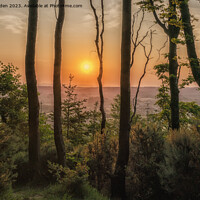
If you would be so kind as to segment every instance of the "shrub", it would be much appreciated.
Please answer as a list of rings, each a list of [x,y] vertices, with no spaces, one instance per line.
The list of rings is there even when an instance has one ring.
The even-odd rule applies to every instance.
[[[83,152],[81,148],[75,147],[77,148],[73,151],[75,152],[68,153],[66,158],[67,160],[67,165],[66,167],[62,167],[61,165],[49,162],[48,161],[49,172],[55,177],[57,182],[63,185],[63,186],[66,190],[67,193],[76,197],[82,198],[84,195],[84,191],[83,193],[82,186],[86,183],[88,176],[88,168],[86,164],[87,160],[80,154]]]
[[[200,198],[200,194],[199,190],[200,186],[200,136],[198,132],[194,129],[183,130],[171,132],[169,136],[167,137],[165,147],[165,153],[164,162],[160,166],[159,175],[163,189],[173,196],[174,199],[179,199],[186,200],[191,199],[191,200]]]
[[[98,133],[94,136],[94,140],[88,144],[88,156],[89,160],[88,160],[87,164],[89,168],[89,179],[90,183],[100,191],[105,190],[103,193],[108,193],[110,185],[110,176],[113,172],[116,161],[118,149],[118,145],[117,138],[111,135],[110,135],[106,130],[104,134],[100,134]]]
[[[25,85],[20,83],[20,79],[21,75],[17,73],[19,69],[11,64],[5,65],[1,62],[0,63],[0,113],[1,121],[5,123],[11,127],[11,128],[15,128],[16,126],[24,123],[27,118],[27,108],[28,104],[27,95],[27,89]]]
[[[14,134],[14,131],[5,124],[0,124],[0,153],[1,151],[0,158],[0,193],[3,192],[3,193],[10,190],[12,186],[13,181],[16,179],[17,175],[14,171],[16,168],[16,163],[15,163],[18,158],[18,154],[20,147],[20,141],[19,137]]]
[[[137,199],[156,199],[157,197],[161,199],[160,194],[162,192],[159,180],[159,176],[156,174],[159,168],[159,164],[163,159],[163,149],[164,139],[163,134],[159,128],[152,126],[151,127],[147,126],[143,126],[140,124],[136,124],[130,134],[130,154],[129,163],[127,169],[127,185],[128,191],[131,197]]]

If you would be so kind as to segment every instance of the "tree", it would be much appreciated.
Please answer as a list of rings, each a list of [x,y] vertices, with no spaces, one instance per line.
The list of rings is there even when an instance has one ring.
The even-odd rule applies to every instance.
[[[27,90],[25,85],[20,83],[20,74],[17,73],[18,68],[12,65],[13,64],[4,65],[4,64],[0,62],[0,112],[1,120],[2,122],[7,124],[8,126],[12,128],[16,128],[16,127],[24,122],[25,122],[28,104],[27,99]]]
[[[113,103],[111,105],[111,111],[110,115],[111,117],[110,122],[109,126],[110,124],[110,129],[114,131],[114,133],[118,134],[119,132],[119,126],[115,126],[118,124],[119,124],[120,118],[120,99],[121,99],[120,95],[118,95],[113,99]]]
[[[157,105],[161,108],[161,112],[158,115],[158,121],[164,121],[164,123],[163,123],[164,125],[166,120],[166,125],[168,130],[171,126],[171,120],[170,103],[170,97],[169,93],[170,89],[169,84],[169,65],[168,63],[166,64],[162,64],[154,66],[155,71],[156,69],[156,74],[158,78],[162,82],[160,88],[158,89],[158,93],[156,96],[157,102],[156,100],[156,105]]]
[[[185,38],[187,50],[187,52],[193,76],[198,85],[200,86],[200,66],[196,51],[195,44],[195,39],[193,33],[193,29],[191,23],[190,13],[188,4],[188,0],[179,0],[180,4],[181,18],[182,19],[183,27]]]
[[[100,125],[101,119],[101,113],[99,111],[98,106],[98,102],[95,102],[94,107],[93,109],[89,111],[88,127],[88,130],[89,134],[92,134],[93,138],[94,136],[100,129],[101,123]]]
[[[37,26],[38,12],[38,8],[34,6],[32,6],[38,4],[38,0],[30,0],[29,3],[29,14],[28,23],[27,42],[26,46],[25,65],[26,76],[27,86],[28,95],[29,115],[29,160],[30,168],[32,172],[32,177],[34,177],[34,175],[39,173],[40,148],[39,122],[39,104],[37,88],[37,83],[35,71],[35,48],[36,44]]]
[[[93,4],[93,2],[94,1],[90,0],[90,5],[93,11],[96,23],[96,38],[95,43],[97,51],[99,62],[99,74],[97,79],[98,81],[99,86],[100,104],[101,118],[102,116],[101,123],[101,133],[103,133],[104,128],[105,130],[106,122],[106,115],[104,107],[104,99],[102,82],[103,72],[103,60],[104,42],[103,38],[104,34],[104,0],[101,0],[101,24],[102,28],[101,29],[101,33],[100,31],[99,16],[98,18],[97,12]]]
[[[171,127],[171,118],[170,101],[170,97],[169,93],[170,89],[169,84],[169,71],[168,62],[167,64],[163,64],[157,65],[153,68],[156,70],[156,75],[159,77],[157,78],[163,82],[158,90],[159,91],[156,97],[157,99],[156,105],[160,106],[161,111],[155,115],[158,121],[162,123],[162,127],[168,129]],[[194,123],[199,118],[200,112],[200,106],[199,106],[194,102],[179,102],[180,114],[180,123],[181,125],[187,127],[190,123],[190,125],[194,125]],[[184,78],[179,85],[179,89],[185,88],[185,84],[187,85],[189,83],[185,83],[185,80]]]
[[[131,47],[131,0],[123,0],[122,23],[122,33],[121,56],[121,74],[120,93],[121,97],[120,112],[120,119],[119,142],[119,148],[117,160],[114,174],[111,179],[111,194],[112,198],[116,198],[125,199],[126,197],[125,183],[126,171],[126,167],[128,163],[129,153],[129,147],[130,117],[130,79]]]
[[[64,85],[66,96],[62,106],[63,114],[63,125],[66,132],[67,139],[72,140],[70,141],[76,145],[77,145],[81,143],[84,143],[84,137],[87,133],[87,125],[86,123],[89,117],[89,113],[86,109],[85,105],[84,105],[87,100],[86,99],[80,100],[77,99],[77,94],[75,93],[76,85],[72,85],[72,81],[74,77],[70,74],[69,79],[69,85],[65,86]]]
[[[61,82],[60,78],[61,66],[61,60],[62,54],[61,41],[62,29],[64,21],[65,12],[64,3],[65,5],[65,0],[59,0],[59,13],[56,24],[55,35],[55,50],[54,69],[53,89],[54,93],[54,138],[57,151],[58,161],[62,166],[66,166],[66,156],[65,147],[62,134],[61,114]]]
[[[169,23],[168,27],[169,37],[169,78],[170,86],[171,100],[170,104],[171,110],[171,121],[172,129],[179,129],[180,125],[179,118],[179,98],[178,79],[177,73],[178,69],[177,52],[177,45],[176,41],[178,37],[180,31],[180,27],[175,24],[174,23],[174,22],[177,23],[177,19],[176,4],[177,3],[172,0],[169,0],[169,8],[171,12],[169,14]]]
[[[158,1],[148,0],[147,1],[138,3],[141,4],[145,8],[152,12],[156,21],[156,22],[163,30],[167,35],[169,38],[169,52],[168,56],[169,62],[169,78],[170,86],[171,100],[170,104],[171,112],[171,121],[172,129],[179,129],[180,125],[179,120],[179,100],[178,79],[178,71],[177,50],[177,45],[179,41],[178,38],[180,31],[180,19],[178,19],[177,8],[177,2],[172,0],[169,0],[169,3],[167,9],[165,6],[162,1]],[[157,13],[160,9],[161,10],[160,15],[160,19]],[[168,27],[166,27],[166,22],[168,25]],[[161,4],[156,4],[159,3]],[[162,19],[163,21],[160,20]]]

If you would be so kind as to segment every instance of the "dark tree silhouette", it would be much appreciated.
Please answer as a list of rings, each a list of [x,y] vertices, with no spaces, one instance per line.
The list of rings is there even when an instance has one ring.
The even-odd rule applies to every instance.
[[[97,14],[96,8],[94,7],[93,2],[94,1],[90,0],[90,4],[91,8],[92,8],[96,23],[96,38],[95,43],[97,51],[99,62],[99,74],[97,79],[99,87],[100,103],[101,121],[101,133],[103,133],[104,128],[105,130],[106,122],[106,115],[104,107],[104,99],[102,82],[103,70],[103,60],[104,42],[103,38],[104,34],[104,0],[101,0],[101,33],[100,31],[99,18]]]
[[[174,0],[169,0],[168,27],[166,27],[165,23],[162,22],[158,16],[156,10],[159,8],[154,5],[154,1],[152,0],[148,0],[149,5],[148,5],[153,14],[155,19],[157,23],[169,37],[169,78],[170,86],[171,100],[170,104],[171,110],[171,124],[172,129],[179,129],[180,125],[179,118],[179,99],[178,78],[178,71],[177,50],[177,46],[176,41],[179,35],[180,31],[180,27],[173,23],[178,21],[177,20],[177,8],[176,2],[172,1]]]
[[[35,175],[39,173],[39,167],[40,149],[40,145],[39,124],[39,104],[37,88],[37,83],[35,71],[35,48],[36,44],[37,26],[38,11],[37,7],[31,7],[31,5],[34,5],[38,3],[38,0],[30,0],[29,3],[30,6],[29,9],[28,28],[27,39],[26,49],[25,64],[26,77],[28,94],[29,116],[29,161],[31,172],[32,178],[36,176]]]
[[[174,25],[173,22],[177,20],[176,11],[176,4],[173,0],[169,0],[169,7],[171,11],[169,19],[168,31],[169,37],[169,78],[170,86],[171,100],[170,104],[171,110],[171,123],[172,129],[179,129],[180,125],[179,118],[179,98],[178,79],[178,73],[177,75],[178,70],[177,51],[177,45],[175,41],[174,43],[174,38],[175,40],[177,39],[180,32],[180,28]]]
[[[62,39],[62,29],[64,21],[65,11],[64,5],[65,1],[66,0],[59,0],[59,12],[56,24],[55,35],[55,50],[54,69],[53,89],[54,93],[54,137],[57,153],[59,165],[60,164],[65,167],[66,163],[66,156],[65,147],[62,134],[61,114],[61,80],[60,76],[61,70],[62,50],[61,43]]]
[[[129,153],[129,141],[130,123],[129,125],[130,119],[130,74],[131,52],[131,0],[123,0],[122,27],[122,34],[121,57],[121,75],[120,92],[121,96],[120,113],[120,120],[119,143],[119,151],[114,174],[111,179],[111,197],[114,199],[118,198],[119,199],[126,199],[125,181],[126,173],[126,167],[128,163]]]
[[[192,27],[190,13],[188,4],[188,0],[179,0],[180,4],[181,17],[182,19],[184,33],[186,42],[187,52],[193,76],[198,85],[199,87],[200,85],[200,66],[196,51],[195,44],[195,39],[193,33],[193,29]]]

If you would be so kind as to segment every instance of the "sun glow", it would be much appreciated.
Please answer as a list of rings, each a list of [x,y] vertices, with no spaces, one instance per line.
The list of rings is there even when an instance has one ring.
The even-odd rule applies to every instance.
[[[83,72],[87,74],[91,73],[92,71],[92,67],[91,63],[87,62],[84,62],[81,67],[82,68],[82,72]]]

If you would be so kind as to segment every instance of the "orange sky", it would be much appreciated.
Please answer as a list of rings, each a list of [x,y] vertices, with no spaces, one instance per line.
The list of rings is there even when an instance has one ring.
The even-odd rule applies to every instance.
[[[63,32],[63,43],[62,82],[66,83],[71,72],[75,77],[73,82],[79,86],[97,86],[98,62],[94,41],[95,39],[95,22],[89,4],[89,0],[68,0],[66,4],[75,4],[82,5],[82,8],[66,8],[66,14]],[[25,81],[24,74],[24,63],[26,40],[28,9],[24,8],[12,9],[14,8],[0,8],[0,42],[1,46],[0,53],[0,60],[5,63],[11,62],[19,67],[22,75],[22,80]],[[120,82],[120,51],[121,37],[121,0],[110,0],[105,2],[105,29],[104,68],[103,82],[104,86],[119,86]],[[39,11],[36,57],[36,66],[38,85],[51,85],[53,80],[54,41],[55,15],[53,8],[40,8]],[[165,35],[157,25],[153,28],[157,30],[153,39],[154,50],[152,56],[153,58],[148,66],[147,74],[142,83],[142,86],[157,86],[160,84],[155,75],[152,69],[155,64],[164,62],[164,60],[158,60],[158,55],[157,51],[163,44],[165,40]],[[136,54],[135,63],[131,72],[131,84],[136,85],[143,71],[143,67],[145,60],[141,47]],[[200,19],[200,4],[194,0],[191,0],[192,13],[196,18]],[[151,14],[147,14],[142,29],[142,35],[146,32],[154,21]],[[19,3],[23,6],[29,0],[7,0],[5,4],[14,3]],[[199,31],[200,23],[196,21],[195,32],[198,40],[200,38]],[[89,73],[83,70],[83,64],[90,64],[91,68]],[[39,0],[41,4],[54,3],[54,0]],[[180,55],[185,56],[185,49],[179,46]],[[137,7],[134,6],[132,10],[137,11]],[[166,47],[162,53],[168,52]],[[182,75],[185,76],[187,70],[185,70]],[[144,42],[148,46],[148,39]],[[200,42],[196,42],[198,47]]]

